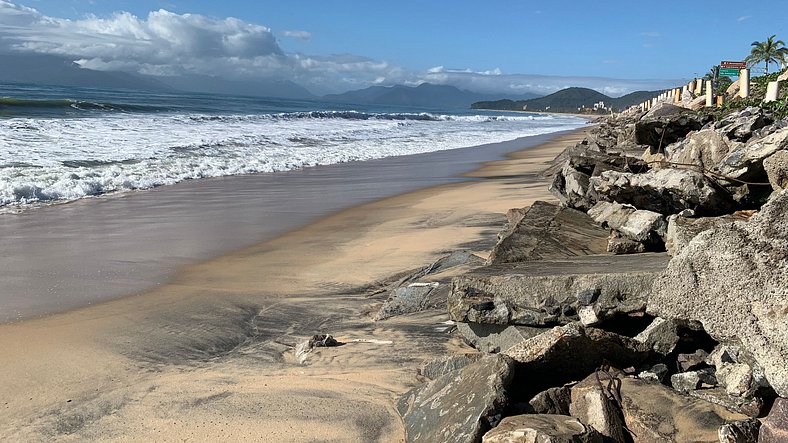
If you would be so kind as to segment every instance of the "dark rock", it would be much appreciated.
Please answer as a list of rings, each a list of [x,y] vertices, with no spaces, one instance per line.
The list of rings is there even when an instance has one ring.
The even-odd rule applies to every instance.
[[[683,372],[689,371],[697,369],[701,369],[707,366],[706,360],[709,356],[708,352],[700,349],[692,353],[677,354],[677,364],[680,371]]]
[[[709,180],[701,173],[689,170],[671,169],[659,169],[640,174],[608,171],[590,179],[591,185],[601,200],[630,204],[638,208],[665,214],[674,214],[686,209],[693,209],[700,215],[714,215],[732,212],[735,208],[735,203],[729,194]]]
[[[533,326],[542,326],[566,323],[577,320],[578,316],[571,314],[580,310],[578,295],[588,290],[600,293],[593,305],[599,321],[621,314],[642,312],[655,277],[660,274],[666,262],[665,254],[640,254],[636,256],[581,256],[563,260],[552,260],[496,265],[478,269],[454,279],[448,303],[449,316],[455,321]],[[480,311],[478,306],[483,306],[486,310]]]
[[[499,355],[488,357],[442,376],[408,392],[401,397],[397,404],[398,411],[402,417],[406,431],[406,442],[463,442],[474,443],[479,442],[486,431],[498,424],[508,401],[506,392],[513,378],[513,364],[510,358]]]
[[[570,415],[591,426],[604,436],[609,442],[622,443],[628,442],[627,434],[624,428],[624,423],[622,413],[614,399],[610,398],[607,388],[609,382],[608,375],[599,375],[595,373],[586,378],[572,388],[571,393]]]
[[[295,354],[296,358],[300,364],[304,364],[306,360],[308,353],[312,351],[313,348],[318,347],[332,347],[341,345],[342,343],[338,342],[333,336],[325,334],[316,334],[308,340],[300,343],[295,347]]]
[[[679,443],[714,442],[718,441],[718,431],[721,426],[729,422],[747,419],[749,417],[731,412],[722,407],[697,399],[682,395],[662,385],[650,383],[637,379],[623,378],[620,391],[622,399],[622,408],[626,424],[638,443],[661,443],[672,442]]]
[[[536,201],[528,210],[521,220],[501,238],[491,253],[489,261],[493,264],[535,260],[556,259],[581,255],[597,254],[605,252],[607,231],[599,227],[583,212],[540,201]]]
[[[668,366],[663,363],[659,363],[644,371],[641,371],[637,377],[645,381],[656,383],[664,383],[667,379],[669,372]]]
[[[603,443],[603,437],[591,427],[587,426],[575,418],[569,416],[544,414],[530,414],[507,417],[495,428],[483,436],[482,443],[511,443],[515,442],[530,443]]]
[[[571,395],[571,388],[567,386],[549,388],[537,394],[528,402],[530,407],[529,413],[542,414],[548,414],[569,415],[570,402],[572,402]]]
[[[430,282],[426,283],[412,283],[407,286],[396,288],[373,318],[374,321],[384,320],[392,317],[409,313],[417,312],[440,306],[444,304],[449,291],[449,285],[441,285],[436,282]]]
[[[758,107],[749,107],[739,111],[730,114],[715,124],[715,128],[729,139],[744,142],[748,141],[752,136],[755,131],[773,123],[773,119],[765,115],[762,109]]]
[[[758,443],[759,429],[761,425],[760,421],[756,419],[749,419],[726,424],[721,427],[718,432],[719,440],[720,443]]]
[[[783,191],[747,222],[735,222],[703,232],[671,260],[665,272],[655,283],[648,309],[651,313],[667,318],[701,322],[706,330],[717,342],[739,341],[762,369],[769,383],[779,395],[788,395],[788,329],[784,327],[788,322],[788,191]]]
[[[675,349],[680,340],[679,331],[679,327],[674,321],[656,317],[647,328],[634,337],[634,340],[644,344],[658,353],[662,355],[668,355]]]
[[[654,152],[659,152],[667,146],[683,138],[691,131],[695,131],[700,130],[705,123],[696,116],[689,113],[677,116],[673,115],[661,118],[644,118],[635,124],[635,141],[637,144],[648,145],[656,150]]]
[[[762,422],[759,434],[759,443],[783,443],[788,442],[788,399],[782,398],[778,398],[775,402],[768,416]]]
[[[441,356],[424,362],[419,369],[419,374],[431,380],[436,379],[451,372],[456,371],[464,367],[481,359],[485,355],[480,353],[474,354],[452,355]]]
[[[457,330],[463,338],[465,342],[482,352],[491,353],[497,353],[507,349],[525,340],[543,332],[543,328],[537,328],[525,326],[520,326],[478,323],[470,322],[460,322],[456,324]]]

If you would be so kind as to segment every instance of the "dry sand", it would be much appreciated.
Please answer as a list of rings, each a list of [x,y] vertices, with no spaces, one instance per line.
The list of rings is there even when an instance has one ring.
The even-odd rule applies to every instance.
[[[372,323],[369,316],[386,294],[370,296],[400,273],[425,266],[448,251],[464,248],[486,257],[509,208],[527,206],[537,199],[552,200],[545,182],[536,176],[559,151],[582,137],[579,131],[487,165],[469,175],[476,180],[424,189],[345,210],[268,242],[184,269],[168,284],[147,293],[39,319],[0,326],[0,375],[0,441],[404,441],[403,427],[393,405],[398,396],[419,383],[414,369],[426,358],[448,352],[473,352],[452,334],[446,334],[446,313],[435,310]],[[292,347],[312,334],[331,333],[346,345],[312,351],[305,365],[295,364]]]

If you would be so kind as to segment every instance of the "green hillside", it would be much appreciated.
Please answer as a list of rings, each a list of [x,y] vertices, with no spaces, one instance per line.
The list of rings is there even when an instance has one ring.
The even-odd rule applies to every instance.
[[[617,98],[613,98],[592,89],[577,87],[570,87],[540,98],[525,100],[510,100],[484,101],[473,103],[471,108],[478,109],[492,109],[499,110],[567,112],[572,113],[582,112],[583,108],[588,109],[593,109],[594,105],[600,102],[604,103],[605,109],[600,109],[598,113],[607,113],[611,110],[619,111],[653,97],[659,93],[652,91],[638,91]]]

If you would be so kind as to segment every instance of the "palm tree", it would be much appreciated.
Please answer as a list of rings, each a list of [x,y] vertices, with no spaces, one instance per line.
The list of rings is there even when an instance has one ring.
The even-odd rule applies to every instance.
[[[775,42],[776,35],[772,35],[763,42],[754,41],[751,45],[751,53],[746,59],[750,67],[761,62],[765,62],[766,66],[766,74],[768,74],[768,68],[770,63],[775,63],[779,62],[784,64],[788,55],[788,48],[785,47],[785,43],[781,40],[776,40]]]

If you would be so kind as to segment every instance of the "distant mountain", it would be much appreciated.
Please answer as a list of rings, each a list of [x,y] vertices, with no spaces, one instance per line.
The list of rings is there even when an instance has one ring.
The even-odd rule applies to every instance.
[[[374,86],[359,90],[351,91],[340,94],[332,94],[323,96],[323,100],[340,103],[387,105],[434,108],[468,108],[472,103],[484,100],[489,100],[500,97],[501,94],[492,94],[478,93],[459,89],[453,86],[424,83],[415,87],[402,85],[388,86]],[[536,97],[536,94],[525,94],[517,98],[524,99]]]
[[[67,59],[55,56],[41,55],[0,54],[0,82],[11,83],[27,83],[85,87],[130,89],[160,91],[174,89],[152,77],[141,76],[122,72],[112,72],[84,69]]]
[[[515,110],[563,112],[578,112],[578,108],[593,108],[595,103],[604,102],[606,109],[621,110],[655,96],[658,92],[650,91],[638,91],[617,98],[613,98],[592,89],[576,87],[570,87],[540,98],[525,100],[514,100],[482,101],[473,103],[472,108],[479,109]]]

